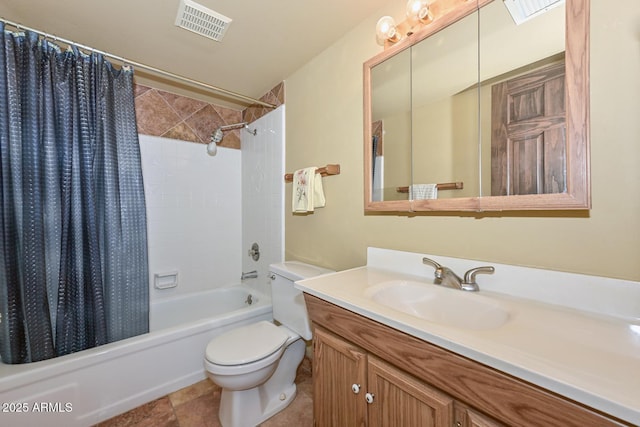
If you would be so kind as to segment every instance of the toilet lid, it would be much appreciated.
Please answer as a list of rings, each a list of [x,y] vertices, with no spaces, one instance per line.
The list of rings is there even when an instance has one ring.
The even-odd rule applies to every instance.
[[[206,357],[210,362],[220,365],[240,365],[256,361],[268,356],[278,350],[288,340],[288,334],[273,324],[267,321],[261,321],[261,322],[239,327],[225,333],[213,339],[206,347]]]

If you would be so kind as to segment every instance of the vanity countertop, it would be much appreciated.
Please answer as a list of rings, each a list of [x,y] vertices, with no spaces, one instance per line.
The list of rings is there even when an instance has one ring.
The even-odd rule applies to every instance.
[[[508,309],[509,317],[507,323],[492,329],[469,329],[431,322],[384,306],[367,297],[367,289],[392,280],[418,281],[433,287],[428,278],[370,266],[365,266],[295,282],[298,289],[356,313],[497,369],[629,422],[640,425],[640,322],[547,303],[482,289],[478,294],[492,299]],[[449,292],[463,292],[452,288]]]

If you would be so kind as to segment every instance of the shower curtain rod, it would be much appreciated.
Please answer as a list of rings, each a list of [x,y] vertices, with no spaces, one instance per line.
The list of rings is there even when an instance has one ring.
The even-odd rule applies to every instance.
[[[276,105],[269,103],[247,96],[225,89],[163,70],[134,61],[84,45],[38,30],[10,21],[0,17],[0,21],[17,29],[29,31],[37,34],[45,38],[52,39],[57,42],[58,41],[71,46],[75,46],[81,49],[97,53],[120,62],[125,66],[128,65],[148,71],[174,80],[181,81],[193,86],[197,86],[217,93],[229,96],[233,98],[249,102],[271,108],[276,108]]]

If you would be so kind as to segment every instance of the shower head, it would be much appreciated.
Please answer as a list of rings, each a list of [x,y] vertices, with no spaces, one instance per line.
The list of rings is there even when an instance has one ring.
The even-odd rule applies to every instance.
[[[217,153],[217,146],[215,142],[213,141],[211,141],[207,146],[207,153],[211,156],[215,156]]]
[[[243,128],[254,136],[258,134],[256,129],[249,129],[247,122],[241,122],[235,124],[220,126],[214,130],[210,138],[210,142],[207,146],[207,151],[210,156],[215,156],[217,152],[217,144],[223,139],[224,135],[224,131],[241,128]]]
[[[212,133],[210,140],[210,142],[207,146],[207,153],[211,156],[215,156],[217,152],[217,145],[223,138],[223,132],[220,126]]]

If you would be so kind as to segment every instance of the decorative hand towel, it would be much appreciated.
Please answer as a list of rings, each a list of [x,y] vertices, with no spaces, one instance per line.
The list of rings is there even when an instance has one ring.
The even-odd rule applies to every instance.
[[[313,195],[314,193],[313,202],[313,207],[318,208],[325,207],[326,202],[323,189],[322,177],[320,173],[315,173],[313,181]]]
[[[409,190],[410,200],[437,199],[437,184],[414,184],[409,186]]]
[[[293,175],[292,211],[295,213],[313,212],[315,207],[325,207],[325,199],[323,191],[321,176],[319,173],[316,173],[317,167],[307,167],[307,168],[296,170]]]

